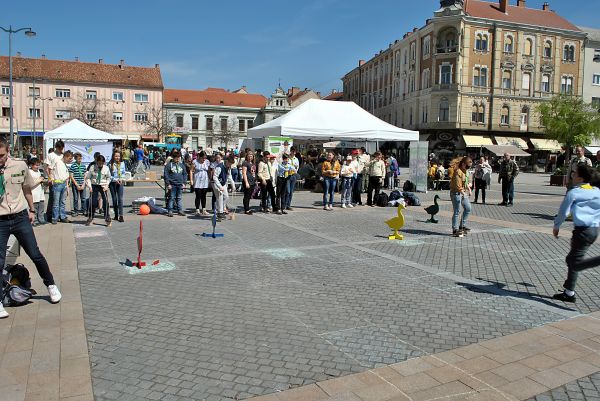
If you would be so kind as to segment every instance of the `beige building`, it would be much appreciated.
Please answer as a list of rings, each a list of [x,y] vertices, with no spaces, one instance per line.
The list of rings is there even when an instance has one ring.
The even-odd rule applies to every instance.
[[[583,74],[583,97],[585,102],[592,103],[600,110],[600,29],[580,27],[581,30],[587,33],[584,49],[585,53],[585,64]]]
[[[155,110],[162,108],[162,96],[163,86],[160,69],[158,64],[151,68],[127,66],[123,60],[118,64],[105,64],[102,59],[95,63],[75,61],[51,60],[44,58],[27,58],[18,56],[13,58],[13,98],[15,145],[20,146],[32,144],[32,136],[36,134],[37,143],[40,144],[44,131],[49,131],[74,118],[78,118],[89,125],[111,132],[125,139],[138,140],[142,137],[149,140],[158,139],[145,133],[145,123]],[[0,57],[0,77],[2,114],[0,120],[0,136],[8,139],[9,131],[9,57]]]
[[[550,9],[547,3],[540,9],[527,8],[525,0],[518,0],[514,6],[507,0],[488,2],[476,0],[441,0],[441,7],[423,27],[414,29],[366,62],[360,61],[358,66],[343,77],[345,100],[352,100],[377,116],[395,125],[420,131],[422,140],[429,140],[432,151],[440,154],[477,153],[485,145],[512,145],[532,151],[556,150],[556,144],[545,141],[536,108],[539,103],[559,93],[582,94],[583,86],[582,74],[584,62],[583,44],[586,34]]]

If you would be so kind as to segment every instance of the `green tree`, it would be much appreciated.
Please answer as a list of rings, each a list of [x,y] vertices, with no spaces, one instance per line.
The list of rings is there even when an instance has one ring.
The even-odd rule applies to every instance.
[[[541,122],[545,129],[545,133],[549,139],[553,139],[564,145],[567,149],[568,155],[571,155],[571,149],[576,146],[588,146],[594,138],[600,137],[600,114],[597,109],[590,104],[584,102],[581,97],[569,95],[558,95],[551,99],[541,104],[538,108],[541,118]]]

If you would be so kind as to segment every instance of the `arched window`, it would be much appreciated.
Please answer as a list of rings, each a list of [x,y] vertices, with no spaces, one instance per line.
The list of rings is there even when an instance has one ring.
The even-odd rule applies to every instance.
[[[485,35],[484,33],[483,37],[482,46],[481,50],[483,51],[487,51],[488,49],[488,35]]]
[[[485,123],[485,105],[482,104],[478,105],[475,102],[472,107],[472,122],[475,123],[481,124]]]
[[[503,73],[502,82],[502,88],[505,89],[509,90],[512,89],[512,72],[507,70],[506,69]]]
[[[569,57],[569,61],[573,62],[574,60],[575,62],[575,46],[571,45],[573,46],[570,46]]]
[[[456,35],[452,32],[448,32],[445,37],[445,41],[446,47],[448,51],[455,51],[456,41]]]
[[[530,110],[528,106],[524,106],[521,111],[521,115],[520,128],[521,131],[528,131],[529,115]]]
[[[429,69],[425,69],[423,72],[421,85],[421,89],[427,89],[429,88],[430,76],[430,71]]]
[[[542,76],[541,91],[546,93],[550,93],[550,76],[549,74],[545,74]]]
[[[522,82],[522,90],[523,90],[522,94],[529,96],[530,95],[531,85],[531,73],[527,72],[523,73]]]
[[[503,125],[509,125],[510,119],[510,109],[508,105],[503,105],[502,109],[501,110],[501,115],[500,124]]]
[[[551,58],[552,56],[552,42],[550,41],[546,41],[544,45],[544,52],[543,56],[546,58]]]
[[[448,122],[449,120],[449,103],[447,99],[443,98],[441,99],[439,106],[439,121],[442,122]]]
[[[508,35],[505,37],[504,48],[504,52],[507,53],[513,53],[514,45],[514,40],[512,36]]]
[[[478,121],[478,116],[479,108],[477,104],[473,104],[472,109],[472,121],[473,123],[477,123]]]
[[[529,56],[531,56],[533,53],[533,40],[529,38],[525,40],[524,55]]]
[[[573,62],[575,61],[575,46],[573,45],[565,45],[563,53],[563,59],[564,61]]]

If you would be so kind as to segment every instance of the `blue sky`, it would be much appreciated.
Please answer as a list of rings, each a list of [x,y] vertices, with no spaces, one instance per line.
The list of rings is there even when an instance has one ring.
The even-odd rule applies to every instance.
[[[83,61],[97,61],[100,57],[108,63],[118,63],[122,58],[130,65],[152,66],[160,63],[165,87],[184,89],[202,89],[209,86],[233,89],[246,85],[251,92],[269,95],[277,85],[279,78],[284,89],[291,86],[310,87],[328,94],[333,89],[341,89],[341,77],[356,65],[360,58],[367,59],[414,27],[421,27],[439,5],[439,0],[305,0],[301,1],[279,0],[223,0],[219,1],[147,0],[106,0],[95,2],[67,0],[35,0],[31,1],[6,1],[0,16],[0,26],[7,27],[10,23],[15,27],[31,26],[39,35],[29,39],[21,33],[13,37],[13,52],[20,51],[24,56],[38,57],[42,54],[54,59],[73,59],[77,56]],[[600,27],[597,12],[600,0],[549,0],[552,8],[575,24]],[[8,54],[8,36],[0,32],[0,54]],[[529,7],[540,8],[544,0],[526,0]]]

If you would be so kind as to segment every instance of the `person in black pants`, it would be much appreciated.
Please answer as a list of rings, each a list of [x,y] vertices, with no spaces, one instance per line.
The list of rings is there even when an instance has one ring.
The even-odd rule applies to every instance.
[[[487,177],[491,174],[492,169],[491,168],[483,156],[482,155],[479,162],[475,168],[474,176],[475,192],[474,203],[478,203],[479,193],[481,190],[482,198],[482,203],[486,204],[486,199]]]
[[[276,206],[275,199],[275,192],[273,184],[274,178],[277,175],[270,160],[272,156],[274,158],[276,157],[270,154],[270,152],[266,151],[263,154],[263,159],[259,163],[257,175],[260,180],[261,192],[261,204],[263,212],[267,213],[271,211],[267,206],[267,196],[269,196],[272,206]]]
[[[256,181],[256,165],[254,159],[254,154],[252,151],[248,151],[245,156],[245,160],[242,164],[242,179],[244,191],[243,203],[244,209],[244,213],[250,215],[253,213],[250,209],[250,202],[255,187]]]

